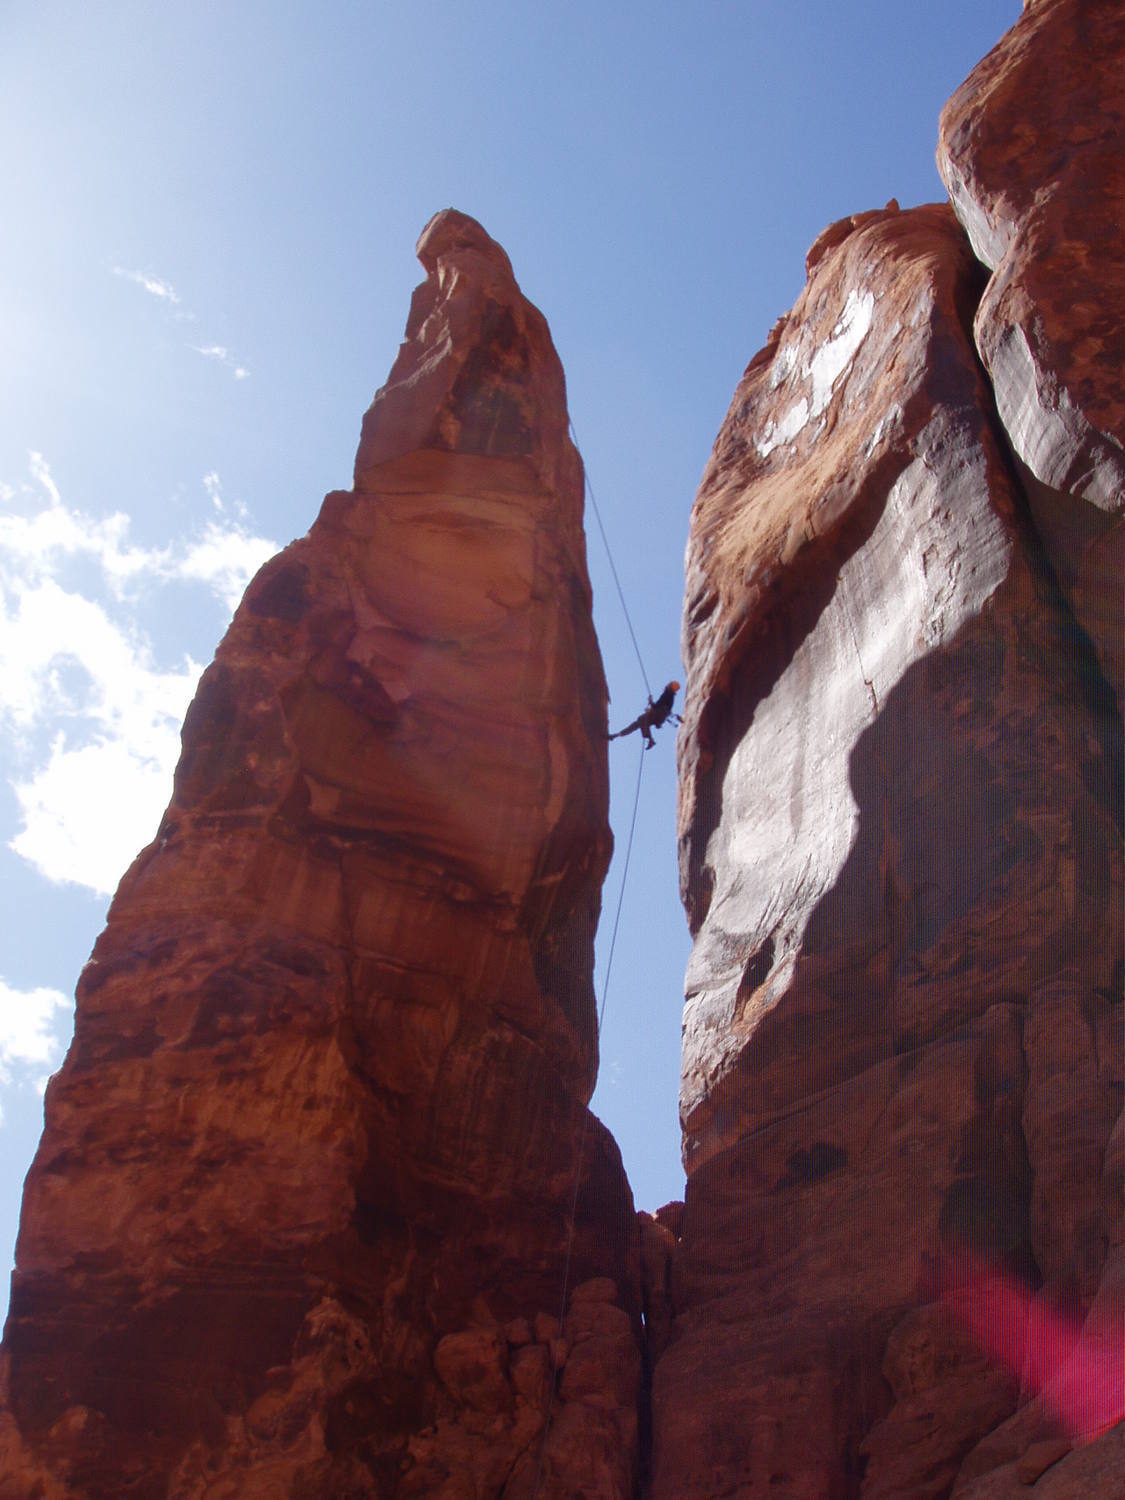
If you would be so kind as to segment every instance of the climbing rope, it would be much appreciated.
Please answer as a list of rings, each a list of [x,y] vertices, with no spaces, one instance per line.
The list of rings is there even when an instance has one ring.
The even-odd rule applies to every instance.
[[[606,552],[612,576],[615,584],[650,702],[653,695],[621,583],[616,568],[606,532],[591,481],[583,463],[586,491],[591,503]],[[571,419],[569,424],[572,441],[576,449],[581,452],[573,422]]]
[[[632,812],[617,905],[608,954],[597,1021],[597,1036],[600,1041],[618,932],[622,911],[637,818],[644,763],[645,745],[641,744]],[[576,1164],[573,1190],[568,1218],[568,1228],[559,1318],[559,1341],[564,1337],[566,1307],[576,1220],[577,1205],[590,1111],[584,1107]],[[550,1390],[539,1451],[532,1500],[537,1500],[541,1483],[558,1376],[557,1356],[553,1353]]]

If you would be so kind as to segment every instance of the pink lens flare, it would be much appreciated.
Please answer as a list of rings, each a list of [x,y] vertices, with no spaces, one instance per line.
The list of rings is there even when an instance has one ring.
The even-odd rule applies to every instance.
[[[1042,1398],[1074,1442],[1090,1442],[1125,1417],[1125,1322],[1092,1313],[1082,1322],[1057,1310],[1009,1276],[965,1253],[947,1263],[942,1280],[942,1301],[990,1358],[1005,1363],[1021,1382],[1022,1389]]]

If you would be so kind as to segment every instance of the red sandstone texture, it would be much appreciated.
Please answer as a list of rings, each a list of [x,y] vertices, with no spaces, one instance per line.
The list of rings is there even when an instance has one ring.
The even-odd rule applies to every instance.
[[[976,340],[993,385],[998,410],[1025,476],[1025,488],[1050,559],[1119,699],[1125,699],[1125,639],[1117,606],[1125,592],[1125,387],[1108,373],[1125,367],[1125,257],[1121,247],[1125,217],[1125,9],[1115,0],[1037,0],[953,96],[942,115],[938,162],[953,203],[981,259],[992,272],[975,320]]]
[[[681,754],[681,878],[696,943],[687,978],[681,1108],[689,1188],[673,1278],[673,1330],[654,1373],[652,1500],[783,1495],[798,1500],[983,1500],[1033,1483],[1056,1496],[1125,1493],[1120,1435],[1063,1434],[1049,1387],[1063,1372],[1037,1370],[1026,1332],[1040,1318],[1120,1332],[1125,1257],[1122,981],[1123,876],[1120,714],[1102,662],[1058,583],[973,343],[973,317],[986,277],[951,209],[891,207],[834,224],[810,251],[806,291],[747,369],[722,427],[692,512],[684,637],[689,676]],[[983,1299],[1012,1308],[1003,1352],[990,1343]]]
[[[582,527],[582,465],[568,438],[564,378],[543,316],[521,296],[505,254],[472,219],[448,210],[428,224],[417,249],[428,276],[415,294],[401,354],[365,419],[352,491],[329,495],[314,526],[254,579],[187,716],[173,799],[155,839],[126,874],[78,991],[76,1039],[46,1098],[46,1131],[27,1184],[0,1378],[0,1494],[7,1500],[251,1500],[255,1497],[530,1497],[599,1496],[631,1496],[638,1458],[641,1304],[639,1235],[616,1145],[585,1109],[597,1070],[592,943],[608,855],[605,681],[591,620]],[[585,1128],[565,1328],[559,1328],[569,1213]],[[554,1385],[550,1438],[541,1438]]]
[[[4,1500],[482,1497],[847,1500],[1075,1500],[1125,1494],[1125,853],[1122,840],[1121,122],[1125,22],[1105,0],[1036,0],[945,110],[939,158],[954,205],[858,214],[829,227],[809,252],[807,288],[740,382],[692,512],[684,638],[689,677],[681,749],[681,878],[696,945],[688,975],[682,1094],[688,1201],[635,1217],[613,1141],[589,1119],[567,1317],[558,1319],[569,1193],[596,1060],[589,954],[605,857],[605,690],[589,620],[578,459],[568,440],[563,379],[542,318],[519,296],[505,256],[471,219],[440,214],[419,242],[425,269],[398,362],[364,422],[354,488],[255,580],[190,714],[174,800],[156,841],[128,875],[80,988],[76,1044],[48,1095],[47,1134],[29,1181],[1,1376],[0,1493]],[[654,1376],[646,1411],[641,1319]]]
[[[938,157],[955,207],[857,215],[829,228],[810,251],[806,291],[746,370],[692,510],[684,636],[689,672],[681,755],[681,885],[696,941],[687,981],[681,1109],[689,1186],[673,1274],[671,1338],[654,1371],[652,1497],[758,1496],[992,1500],[1034,1492],[1062,1500],[1125,1493],[1125,1025],[1123,1021],[1122,673],[1123,281],[1119,243],[1125,20],[1118,6],[1038,0],[947,106]]]

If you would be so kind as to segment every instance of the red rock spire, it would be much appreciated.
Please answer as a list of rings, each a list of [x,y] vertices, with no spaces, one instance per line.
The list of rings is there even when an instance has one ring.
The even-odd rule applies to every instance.
[[[414,296],[404,347],[364,422],[353,490],[328,496],[317,522],[255,577],[187,715],[173,799],[155,838],[124,878],[79,989],[75,1041],[46,1098],[46,1131],[27,1183],[3,1363],[7,1409],[0,1422],[0,1495],[73,1497],[432,1495],[470,1475],[480,1489],[535,1466],[548,1396],[579,1141],[596,1068],[593,939],[608,853],[605,682],[591,619],[582,527],[582,466],[568,438],[564,378],[543,317],[521,296],[505,254],[472,219],[448,209],[429,223],[418,246],[428,276]],[[614,1142],[589,1118],[570,1280],[575,1306],[549,1453],[553,1484],[630,1495],[637,1435],[639,1291],[631,1200]]]

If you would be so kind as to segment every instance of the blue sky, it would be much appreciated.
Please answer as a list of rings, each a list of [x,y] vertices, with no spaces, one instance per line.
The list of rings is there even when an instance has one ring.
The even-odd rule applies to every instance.
[[[181,714],[247,577],[264,557],[312,524],[325,491],[349,484],[361,416],[395,356],[419,269],[412,244],[431,213],[450,204],[476,216],[507,249],[523,289],[546,313],[567,372],[570,407],[655,689],[678,670],[682,563],[690,501],[737,377],[802,286],[804,251],[828,221],[898,198],[903,206],[944,196],[932,162],[939,109],[950,92],[1020,13],[1019,0],[957,0],[922,8],[885,0],[847,7],[816,0],[569,3],[196,0],[191,6],[10,0],[0,15],[0,329],[0,809],[0,1265],[8,1264],[23,1177],[41,1127],[41,1087],[69,1037],[71,993],[123,866],[151,835],[168,794]],[[596,1110],[618,1137],[639,1206],[652,1208],[681,1192],[676,1111],[682,978],[689,943],[676,892],[674,743],[668,730],[646,762],[638,833],[608,1000]],[[588,548],[614,725],[633,717],[645,693],[595,527]],[[623,846],[637,765],[634,739],[611,746],[614,825]],[[620,860],[605,890],[613,914]]]

